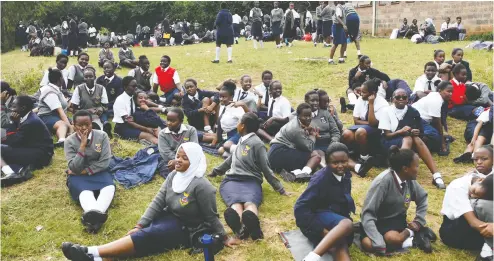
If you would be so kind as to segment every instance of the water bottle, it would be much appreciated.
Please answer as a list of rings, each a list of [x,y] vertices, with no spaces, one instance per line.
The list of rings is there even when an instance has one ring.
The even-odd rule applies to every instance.
[[[211,235],[207,234],[204,234],[201,239],[201,241],[203,245],[204,248],[203,249],[205,261],[214,261],[214,254],[212,249],[211,248],[213,243],[213,239]]]

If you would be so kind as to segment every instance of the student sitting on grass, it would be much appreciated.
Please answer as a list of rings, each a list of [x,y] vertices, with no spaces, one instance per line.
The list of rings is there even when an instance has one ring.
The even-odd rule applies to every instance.
[[[271,97],[269,98],[267,115],[266,119],[259,129],[257,133],[260,137],[269,142],[273,141],[273,136],[277,134],[282,127],[288,122],[291,115],[291,106],[289,100],[282,95],[282,85],[280,81],[274,80],[276,81],[272,81],[269,88]]]
[[[74,87],[84,83],[84,76],[83,71],[89,63],[89,59],[90,59],[88,54],[84,52],[82,52],[77,56],[77,60],[78,64],[75,64],[69,67],[67,89],[71,90],[73,86]]]
[[[304,259],[304,261],[318,261],[326,252],[331,251],[335,260],[350,260],[350,257],[348,248],[353,239],[352,220],[349,215],[355,212],[355,204],[351,194],[351,173],[347,171],[349,159],[349,150],[344,144],[337,142],[330,144],[326,153],[326,157],[328,166],[316,172],[311,179],[307,188],[299,198],[296,203],[294,209],[296,223],[303,233],[316,247]]]
[[[453,77],[450,81],[453,87],[452,97],[448,104],[448,112],[449,116],[462,120],[469,120],[479,116],[483,110],[482,106],[478,107],[468,103],[475,101],[480,97],[481,93],[479,89],[471,85],[467,86],[465,85],[467,72],[466,68],[462,64],[458,64],[453,67],[452,71]]]
[[[158,144],[158,137],[159,129],[145,126],[136,123],[134,117],[136,108],[134,96],[136,91],[137,85],[136,79],[130,76],[125,76],[122,81],[124,91],[115,101],[113,109],[114,109],[114,116],[113,121],[115,124],[115,133],[124,139],[135,140],[145,140],[154,144]]]
[[[318,167],[321,161],[321,154],[314,150],[316,138],[319,134],[318,129],[311,126],[312,116],[311,104],[303,103],[297,107],[296,116],[283,126],[270,143],[270,148],[268,153],[268,157],[271,168],[276,172],[280,172],[281,175],[310,177],[311,173]],[[287,172],[294,173],[291,175]]]
[[[436,92],[437,90],[435,83],[436,81],[440,81],[440,78],[437,77],[437,70],[436,66],[434,62],[427,62],[424,67],[424,74],[419,77],[415,82],[415,84],[412,95],[410,98],[411,101],[414,102],[426,96],[431,92]]]
[[[390,168],[384,171],[374,179],[367,193],[364,203],[361,216],[361,236],[362,246],[364,250],[376,254],[383,255],[397,249],[415,246],[428,253],[432,253],[431,241],[436,241],[436,236],[429,228],[425,227],[428,204],[428,198],[427,193],[416,180],[418,172],[419,158],[414,151],[407,149],[400,149],[396,146],[392,146],[389,151],[389,155],[388,159]],[[414,201],[416,205],[416,215],[412,222],[407,223],[407,212],[411,201]]]
[[[167,177],[169,173],[175,169],[175,155],[178,149],[183,143],[190,142],[198,143],[198,138],[196,129],[192,126],[183,123],[184,119],[184,112],[179,108],[172,108],[168,110],[167,117],[167,127],[160,131],[158,139],[158,146],[163,164],[160,170],[160,175],[165,178]]]
[[[260,99],[260,104],[258,101],[258,112],[267,112],[270,98],[270,89],[269,87],[273,79],[273,75],[271,71],[267,70],[263,71],[261,76],[262,80],[262,83],[255,87],[255,91],[261,95],[258,95]]]
[[[472,72],[469,66],[469,64],[468,62],[463,60],[464,53],[462,49],[460,48],[454,48],[451,55],[453,59],[445,62],[448,64],[453,65],[462,64],[465,68],[467,73],[466,74],[466,79],[464,83],[470,82],[473,80],[472,76]]]
[[[481,147],[485,144],[489,143],[494,144],[493,131],[493,114],[494,106],[491,106],[489,109],[481,113],[477,120],[472,121],[468,122],[465,130],[464,135],[466,142],[469,142],[463,154],[458,157],[452,160],[456,163],[471,163],[473,154],[472,153]]]
[[[138,64],[138,60],[136,60],[134,55],[132,49],[128,48],[128,43],[124,40],[120,49],[118,53],[119,59],[120,60],[119,64],[120,66],[133,69],[134,67],[135,69]]]
[[[170,66],[171,62],[171,58],[167,54],[161,57],[160,64],[161,65],[155,68],[155,73],[152,78],[153,88],[153,92],[157,94],[158,92],[158,85],[163,93],[159,100],[167,105],[178,105],[181,96],[180,85],[180,78],[176,69],[175,69]]]
[[[40,88],[40,96],[38,102],[38,111],[37,113],[39,117],[45,124],[49,131],[56,133],[58,140],[54,147],[62,147],[66,137],[73,132],[73,128],[66,114],[68,104],[63,93],[61,91],[61,87],[63,84],[64,79],[60,70],[50,68],[48,76],[49,84]]]
[[[263,234],[260,226],[259,217],[259,207],[263,199],[262,189],[261,185],[263,181],[264,176],[273,189],[282,195],[288,195],[280,181],[276,177],[270,168],[264,143],[255,134],[259,127],[259,120],[257,115],[250,111],[242,116],[241,120],[237,126],[237,130],[241,137],[232,154],[219,166],[213,169],[209,176],[213,177],[227,173],[220,186],[220,194],[227,207],[224,213],[225,221],[235,234],[242,239],[250,237],[254,240],[263,239]]]
[[[192,79],[187,79],[184,83],[186,93],[182,100],[182,105],[184,112],[187,117],[187,120],[189,124],[197,129],[202,130],[207,133],[213,133],[211,125],[215,123],[219,107],[219,96],[218,92],[208,91],[198,89],[196,80]]]
[[[66,90],[67,89],[68,79],[68,75],[69,71],[66,69],[69,59],[67,55],[63,54],[58,54],[56,57],[56,68],[61,71],[63,76],[64,80],[62,83],[62,90]],[[46,70],[40,83],[40,87],[41,87],[48,84],[49,83],[48,76],[49,71],[47,70]]]
[[[92,114],[93,126],[94,129],[102,130],[107,133],[108,137],[112,139],[112,126],[108,119],[107,108],[108,100],[107,93],[104,86],[97,84],[95,80],[95,68],[88,66],[84,70],[85,83],[75,87],[71,101],[74,113],[78,110],[85,110]]]
[[[6,137],[2,139],[0,165],[2,173],[7,177],[16,174],[22,174],[13,166],[27,168],[31,166],[35,168],[40,168],[48,165],[53,157],[53,141],[50,132],[40,118],[32,111],[34,104],[33,100],[28,96],[17,96],[13,102],[11,108],[10,120],[12,121],[12,129],[7,133]]]
[[[493,201],[493,150],[492,145],[486,145],[476,149],[473,158],[475,165],[475,171],[452,181],[447,188],[444,197],[441,213],[443,216],[443,221],[439,230],[440,237],[444,244],[457,249],[478,250],[482,249],[478,260],[493,260]]]
[[[241,88],[236,89],[234,97],[234,101],[241,101],[246,104],[251,112],[257,113],[258,108],[257,110],[258,100],[260,99],[258,94],[256,90],[251,90],[252,84],[252,80],[250,76],[248,75],[244,75],[240,78],[240,82]]]
[[[108,100],[108,113],[109,117],[113,117],[113,105],[117,97],[123,93],[122,78],[115,74],[115,68],[116,68],[112,62],[106,62],[103,66],[104,74],[96,79],[96,84],[104,86]]]
[[[110,50],[110,44],[109,42],[105,42],[103,46],[104,48],[101,49],[98,56],[98,63],[99,67],[103,67],[104,63],[109,62],[113,64],[116,69],[118,67],[118,63],[115,62],[114,56],[112,50]]]
[[[67,259],[76,261],[81,260],[101,260],[108,258],[113,258],[134,256],[139,257],[152,255],[179,248],[193,248],[192,253],[197,253],[197,249],[203,249],[199,244],[199,239],[205,234],[212,234],[219,238],[219,242],[229,247],[239,244],[238,239],[228,237],[218,217],[216,204],[215,187],[204,177],[207,167],[206,158],[200,146],[195,143],[189,142],[181,145],[175,157],[175,169],[164,182],[159,191],[135,227],[128,232],[126,236],[104,245],[87,247],[67,242],[62,243],[62,251]],[[216,250],[220,247],[215,245]]]
[[[434,50],[434,57],[433,55],[434,62],[436,66],[437,70],[439,70],[440,66],[444,63],[445,59],[445,52],[443,50],[439,49],[438,50]]]
[[[233,102],[236,87],[234,82],[229,81],[225,81],[219,93],[219,97],[221,105],[219,111],[219,115],[217,124],[218,126],[216,133],[204,133],[203,137],[199,139],[205,142],[211,142],[211,145],[221,144],[221,146],[218,150],[219,154],[226,156],[231,152],[231,146],[237,144],[240,138],[240,135],[237,131],[236,127],[245,113],[249,111],[246,105],[242,101],[238,102]]]
[[[142,91],[149,93],[152,93],[151,78],[152,74],[149,70],[150,66],[150,63],[146,55],[142,55],[140,56],[139,57],[139,66],[136,68],[128,72],[128,76],[136,77],[135,78],[138,84],[137,88]]]
[[[136,110],[134,114],[134,122],[145,127],[164,129],[166,126],[165,120],[162,119],[157,113],[166,113],[167,109],[162,106],[163,105],[158,105],[149,100],[148,96],[145,92],[137,91],[134,96],[135,98]]]
[[[45,35],[41,42],[42,53],[44,57],[49,56],[53,56],[54,54],[55,42],[50,32],[48,31],[44,33],[46,34]]]
[[[64,146],[64,150],[65,156],[68,162],[67,179],[67,183],[72,199],[79,202],[84,211],[81,221],[89,233],[96,233],[107,220],[107,210],[111,203],[115,192],[115,188],[112,175],[109,171],[109,167],[111,156],[110,142],[107,134],[102,131],[92,129],[92,113],[81,109],[74,114],[73,119],[75,129],[75,133],[68,137]]]
[[[343,131],[343,124],[341,120],[340,120],[336,109],[334,105],[332,104],[331,99],[327,93],[327,92],[321,89],[320,89],[316,91],[319,95],[319,106],[321,110],[325,110],[329,111],[334,120],[337,125],[338,129],[341,134]]]
[[[404,149],[412,149],[417,152],[419,156],[424,162],[433,175],[433,184],[441,189],[445,189],[444,181],[443,181],[436,165],[428,148],[421,138],[424,133],[424,130],[421,117],[418,111],[412,107],[408,105],[408,97],[405,91],[401,89],[394,91],[393,104],[386,108],[379,122],[379,129],[383,130],[383,136],[381,140],[383,149],[387,151],[394,145]]]

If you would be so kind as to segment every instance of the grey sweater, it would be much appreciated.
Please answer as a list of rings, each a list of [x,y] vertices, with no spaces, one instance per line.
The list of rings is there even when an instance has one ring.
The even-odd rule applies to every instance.
[[[373,181],[366,196],[363,207],[361,217],[361,221],[366,234],[371,239],[373,248],[383,250],[387,247],[384,239],[377,229],[376,224],[376,220],[384,220],[396,217],[400,215],[406,215],[411,200],[416,202],[416,215],[414,220],[422,225],[420,226],[425,226],[426,222],[425,218],[428,205],[427,193],[416,180],[406,182],[403,193],[399,184],[392,170],[387,169],[376,177]]]
[[[316,143],[323,142],[330,140],[330,142],[339,142],[341,134],[338,128],[338,126],[334,118],[328,110],[319,109],[317,116],[312,118],[311,125],[312,126],[317,128],[321,131],[319,133],[320,137],[316,139]]]
[[[158,139],[158,150],[159,148],[161,158],[167,162],[173,159],[175,159],[175,155],[179,146],[183,143],[188,142],[193,142],[198,143],[198,138],[196,129],[192,126],[184,124],[182,124],[178,134],[172,133],[168,127],[160,131]]]
[[[271,23],[277,22],[281,22],[283,20],[284,16],[283,10],[281,8],[271,9]]]
[[[294,117],[286,124],[282,127],[270,144],[281,144],[291,148],[304,151],[308,151],[312,152],[314,147],[315,142],[315,138],[308,135],[301,127],[298,118]]]
[[[221,235],[226,235],[225,230],[218,217],[216,201],[216,190],[207,178],[194,178],[187,188],[183,193],[175,193],[172,188],[172,180],[177,173],[173,170],[169,175],[139,221],[138,224],[144,227],[148,227],[156,217],[158,217],[163,211],[173,214],[189,229],[191,240],[195,234],[205,230],[209,232],[217,233]]]
[[[126,52],[121,48],[118,53],[118,54],[120,61],[127,60],[127,59],[134,60],[135,60],[135,57],[132,50],[129,47],[127,52]]]
[[[273,189],[281,194],[285,192],[282,184],[275,176],[270,167],[267,157],[267,151],[265,146],[258,136],[254,134],[237,145],[234,153],[225,161],[219,166],[214,169],[213,173],[220,175],[224,174],[226,171],[226,175],[234,175],[256,177],[261,184],[263,180],[262,172],[268,182],[273,188]]]
[[[111,151],[109,143],[109,138],[105,132],[98,130],[92,130],[92,136],[88,141],[84,153],[79,150],[81,142],[76,132],[74,133],[67,138],[64,143],[64,150],[65,156],[68,162],[68,167],[75,175],[80,174],[84,169],[90,175],[107,170],[109,166],[111,157]]]
[[[321,14],[320,14],[322,22],[323,21],[328,21],[332,20],[332,18],[335,13],[335,8],[328,5],[321,10]]]

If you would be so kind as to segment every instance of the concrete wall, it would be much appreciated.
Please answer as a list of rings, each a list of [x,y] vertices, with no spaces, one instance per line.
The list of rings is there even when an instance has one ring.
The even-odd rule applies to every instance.
[[[376,36],[388,36],[394,28],[398,28],[402,23],[403,18],[407,18],[409,25],[413,19],[418,19],[418,26],[427,18],[432,18],[438,33],[440,28],[446,17],[450,17],[453,23],[458,15],[462,17],[462,22],[467,31],[467,35],[478,34],[493,31],[493,23],[494,1],[463,1],[459,2],[427,1],[420,2],[418,1],[398,1],[388,2],[378,1],[376,4]],[[372,30],[372,6],[369,0],[364,2],[353,2],[356,9],[360,17],[361,23],[360,28],[363,34],[371,34]]]

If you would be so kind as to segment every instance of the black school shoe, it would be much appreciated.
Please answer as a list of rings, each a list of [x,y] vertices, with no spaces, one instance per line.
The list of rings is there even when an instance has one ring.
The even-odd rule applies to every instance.
[[[414,246],[420,249],[426,253],[432,253],[431,239],[427,236],[426,237],[427,233],[426,234],[425,230],[422,229],[418,231],[420,232],[415,233],[414,237],[413,238],[413,246]]]
[[[368,156],[370,157],[366,160],[362,160],[361,162],[361,166],[357,174],[361,177],[363,178],[366,177],[366,176],[368,172],[374,165],[374,157],[372,156]]]
[[[108,217],[106,213],[101,212],[97,210],[91,210],[84,213],[81,219],[82,224],[86,227],[86,230],[90,233],[97,233],[100,228],[101,228],[102,224],[106,222],[107,218]]]
[[[261,232],[260,222],[258,216],[253,213],[252,211],[248,210],[247,210],[242,213],[242,220],[247,229],[250,233],[252,240],[258,240],[264,238],[262,230]]]
[[[443,179],[441,178],[443,177],[439,177],[435,179],[433,177],[432,184],[435,186],[439,189],[446,189],[446,187]],[[437,184],[436,179],[440,179],[444,182],[442,183],[438,183]]]
[[[249,235],[248,231],[243,226],[241,222],[240,217],[237,212],[233,209],[231,208],[227,208],[224,212],[224,217],[227,224],[232,230],[236,236],[237,235],[240,239],[246,239],[250,236]]]
[[[472,163],[472,153],[470,152],[466,152],[453,159],[454,163]]]
[[[219,60],[213,60],[210,62],[215,63],[219,63]]]
[[[480,253],[475,260],[476,261],[492,261],[494,260],[494,256],[482,257],[481,258]]]
[[[431,242],[435,242],[437,239],[437,235],[432,231],[433,230],[427,227],[422,227],[419,232],[423,233],[425,236],[429,238]]]
[[[344,97],[340,97],[340,103],[341,113],[346,113],[347,111],[347,106],[346,101]]]
[[[63,242],[61,246],[62,251],[64,255],[68,260],[72,260],[72,258],[70,254],[70,250],[71,248],[74,244],[70,242]]]
[[[93,255],[87,253],[88,249],[87,247],[76,244],[77,245],[72,245],[70,249],[70,254],[69,254],[73,261],[93,261],[94,259]]]

